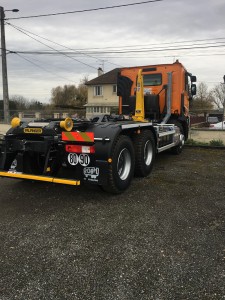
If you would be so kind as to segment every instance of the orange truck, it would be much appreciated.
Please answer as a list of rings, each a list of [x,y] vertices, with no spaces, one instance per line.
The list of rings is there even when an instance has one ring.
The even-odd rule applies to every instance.
[[[126,190],[130,185],[134,176],[145,177],[151,174],[156,154],[170,149],[174,154],[180,154],[188,134],[188,113],[189,101],[196,91],[195,81],[196,77],[191,75],[180,63],[139,67],[123,68],[118,76],[118,82],[117,86],[119,98],[119,107],[121,115],[104,117],[100,121],[95,118],[93,120],[59,119],[34,120],[30,122],[24,122],[18,118],[14,118],[11,123],[12,126],[0,141],[0,177],[41,181],[62,184],[76,185],[85,184],[94,184],[102,187],[106,192],[115,193],[120,193]]]
[[[137,78],[139,70],[142,69],[144,101],[144,118],[153,121],[154,123],[169,124],[174,124],[180,128],[186,140],[188,136],[188,129],[189,103],[192,98],[192,96],[196,94],[196,76],[192,76],[179,61],[174,62],[176,63],[170,64],[153,65],[130,67],[121,69],[118,79],[119,110],[120,114],[125,114],[135,115],[137,84]]]

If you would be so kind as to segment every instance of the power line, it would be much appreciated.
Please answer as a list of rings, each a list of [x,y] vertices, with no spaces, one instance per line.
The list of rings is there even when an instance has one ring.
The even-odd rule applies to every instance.
[[[54,75],[63,79],[67,79],[65,80],[70,81],[74,83],[74,84],[78,84],[78,82],[75,82],[75,81],[68,78],[62,76],[47,69],[40,66],[43,69],[48,72],[53,74]],[[51,67],[55,67],[55,66],[51,64],[46,62],[47,61],[42,62],[44,61],[37,59],[35,56],[35,59],[32,55],[32,63],[33,61],[41,64],[45,63],[44,64],[45,66],[47,65]],[[65,73],[66,71],[68,74],[68,69],[66,70],[64,70],[66,69],[58,66],[56,66],[58,72],[58,68],[59,69]],[[74,76],[74,72],[73,71],[69,71],[69,73],[73,73]],[[28,61],[28,58],[26,57],[27,58]],[[25,55],[26,56],[26,53]],[[12,75],[11,76],[12,78]],[[24,79],[24,76],[23,77]]]
[[[215,40],[225,40],[225,37],[212,38],[204,39],[188,40],[171,42],[157,43],[141,45],[127,45],[118,47],[114,47],[110,46],[111,47],[92,48],[74,49],[53,41],[49,39],[29,31],[25,29],[15,25],[7,22],[6,24],[11,26],[15,28],[16,29],[21,30],[25,32],[27,32],[33,35],[62,47],[69,50],[75,51],[75,52],[98,60],[99,59],[89,54],[92,51],[96,49],[102,49],[100,50],[107,49],[115,50],[117,49],[122,50],[125,48],[129,48],[142,47],[139,49],[150,49],[148,48],[143,48],[149,46],[167,45],[190,43],[195,43],[191,45],[184,45],[187,46],[195,46],[200,45],[200,46],[204,45],[224,43],[224,41],[219,42],[215,42]],[[196,44],[196,42],[201,42],[200,44]],[[209,41],[214,41],[212,42],[207,42]],[[173,46],[168,46],[171,47]]]
[[[170,45],[165,48],[166,47],[158,47],[160,48],[152,47],[148,48],[144,46],[143,48],[142,46],[138,49],[129,47],[131,48],[129,49],[124,49],[123,47],[119,48],[112,48],[111,50],[107,50],[103,52],[106,53],[112,53],[110,52],[116,53],[122,51],[126,52],[125,53],[134,51],[143,50],[152,50],[156,48],[157,50],[164,49],[168,50],[172,47],[174,47],[176,43],[169,43]],[[225,45],[225,41],[220,41],[222,42],[217,42],[195,43],[187,45],[183,45],[183,47],[191,47],[191,49],[196,47],[199,46],[205,46],[205,45],[209,47],[211,45],[216,45],[218,44],[222,46]],[[101,53],[104,51],[100,51],[86,50],[87,51],[82,53],[84,54],[85,53],[89,54],[94,53]],[[137,45],[133,47],[138,47],[138,45]],[[162,45],[160,44],[154,44],[157,45]],[[174,49],[178,49],[180,48],[176,48]],[[152,44],[151,46],[153,46]]]
[[[88,56],[92,58],[97,59],[97,58],[92,56],[88,54],[84,54],[80,51],[73,49],[70,48],[59,43],[53,41],[47,38],[43,37],[39,35],[29,31],[25,29],[10,23],[6,22],[6,24],[12,26],[14,29],[21,30],[24,32],[26,32],[38,37],[45,40],[57,45],[62,47],[66,49],[75,51],[86,56]]]
[[[100,52],[94,51],[93,53],[96,55],[109,54],[122,53],[126,54],[133,51],[138,52],[134,47],[138,47],[142,46],[139,51],[145,52],[153,51],[154,47],[152,48],[144,48],[148,45],[139,45],[116,47],[93,48],[91,49],[81,51],[80,49],[73,49],[36,34],[25,29],[17,26],[10,23],[5,23],[18,30],[22,30],[23,32],[27,32],[31,34],[47,41],[55,44],[64,48],[75,52],[76,53],[56,50],[56,53],[52,52],[36,51],[35,52],[29,51],[18,51],[18,53],[29,54],[49,54],[53,55],[58,54],[63,54],[67,55],[72,58],[71,54],[80,54],[97,60],[101,60],[97,57],[91,55],[93,49],[112,49],[111,52],[104,51]],[[178,48],[174,49],[169,47],[173,47],[171,44],[175,44],[194,43],[191,45],[184,45],[189,48],[185,49],[185,50],[194,49],[198,46],[205,46],[202,48],[208,48],[212,43],[214,47],[214,45],[223,43],[224,37],[220,37],[216,38],[200,39],[192,40],[180,41],[161,43],[160,45],[164,44],[165,45],[171,45],[167,48],[163,49],[164,51],[175,50],[183,50]],[[107,63],[117,66],[121,67],[121,65],[116,64],[106,60]],[[132,48],[127,51],[121,52],[125,48]],[[151,46],[156,46],[160,44],[156,43],[155,44],[151,44]],[[160,48],[155,51],[162,51],[162,48]],[[110,56],[110,58],[120,58],[118,57],[114,57]],[[216,41],[221,40],[223,40],[218,42],[214,42]],[[135,58],[133,57],[126,57],[127,58]],[[223,46],[222,44],[218,46]],[[113,49],[120,49],[116,50]],[[167,55],[170,56],[172,55]]]
[[[96,8],[90,9],[79,10],[75,11],[71,11],[58,13],[45,14],[26,16],[22,17],[8,18],[6,20],[24,19],[33,18],[44,17],[62,15],[78,13],[82,13],[86,12],[103,10],[110,9],[125,7],[131,6],[140,5],[144,4],[158,2],[163,1],[165,0],[148,0],[150,1],[145,1],[133,3],[126,4],[120,5],[109,6]]]
[[[71,52],[65,52],[57,50],[36,39],[25,33],[26,32],[60,46],[64,48],[75,52],[76,53],[93,58],[99,60],[98,58],[91,55],[93,53],[97,55],[102,54],[121,53],[138,52],[157,51],[178,50],[184,50],[204,48],[217,47],[224,46],[224,44],[216,46],[215,44],[219,44],[224,43],[224,41],[218,42],[206,42],[206,41],[210,40],[218,40],[225,39],[225,38],[206,39],[190,41],[176,42],[165,43],[163,44],[168,44],[187,43],[194,42],[194,44],[190,45],[185,45],[184,47],[180,48],[170,48],[174,46],[171,46],[164,48],[161,47],[157,49],[153,48],[155,47],[147,48],[143,47],[139,49],[135,49],[132,47],[137,47],[140,45],[137,45],[111,48],[109,46],[108,49],[112,49],[113,50],[103,51],[104,48],[92,48],[95,49],[101,49],[101,51],[85,50],[81,51],[76,49],[73,49],[48,39],[33,33],[29,31],[17,26],[10,23],[5,23],[11,26],[15,29],[19,31],[42,44],[56,51],[57,53],[66,55],[70,54],[74,54]],[[205,42],[200,44],[195,44],[196,41]],[[127,47],[129,47],[132,49],[126,50],[122,49]],[[54,52],[47,52],[48,54],[52,54]],[[154,45],[160,45],[158,44],[151,44]],[[45,54],[43,52],[39,54]],[[114,49],[118,49],[119,50],[114,50]],[[209,45],[214,44],[211,46]]]
[[[141,44],[135,45],[125,45],[118,47],[111,47],[113,46],[103,47],[87,48],[75,49],[78,51],[82,51],[82,52],[86,50],[91,50],[89,51],[101,49],[115,49],[120,48],[118,49],[128,48],[141,47],[152,46],[165,45],[170,44],[168,45],[175,44],[181,44],[188,43],[203,42],[210,41],[221,40],[225,40],[225,37],[220,37],[218,38],[201,39],[191,40],[175,41],[167,42],[155,43],[140,45]]]
[[[50,46],[31,36],[22,30],[18,28],[17,29],[14,25],[10,24],[11,26],[20,32],[34,40],[38,42],[52,50],[56,51],[56,52],[69,58],[80,63],[96,70],[97,68],[90,65],[74,58]]]
[[[84,53],[75,49],[73,49],[59,43],[53,41],[49,39],[36,34],[25,29],[10,23],[6,22],[6,24],[13,27],[14,29],[29,33],[40,38],[57,45],[69,50],[71,50],[77,52],[77,53],[82,55],[85,56],[92,58],[96,60],[99,60],[99,58],[98,58],[86,53]],[[120,66],[116,64],[109,61],[106,62],[113,65]]]
[[[64,51],[60,50],[60,53],[63,54],[79,55],[86,56],[96,59],[100,61],[101,59],[97,58],[99,57],[89,55],[89,53],[95,53],[95,55],[107,54],[120,53],[124,53],[126,54],[130,52],[146,52],[154,50],[159,51],[164,50],[179,50],[185,48],[169,48],[175,46],[170,46],[166,48],[156,48],[154,47],[150,48],[146,48],[132,49],[124,50],[123,48],[119,49],[113,49],[110,51],[103,51],[105,50],[99,51],[95,51],[83,52],[79,52],[76,50],[66,47],[65,48],[72,51]],[[225,46],[225,42],[217,42],[213,43],[196,44],[188,45],[184,46],[189,48],[186,49],[193,49],[198,48],[198,46],[202,47],[203,48],[209,48],[213,46],[221,47]],[[57,52],[41,50],[35,50],[31,51],[27,50],[28,51],[20,51],[22,54],[22,52],[28,54],[43,54],[54,55],[59,53]]]
[[[127,56],[129,55],[123,56],[111,56],[109,57],[110,59],[115,58],[128,59],[139,58],[137,59],[154,58],[162,58],[168,57],[170,58],[175,56],[178,57],[194,57],[215,56],[223,56],[225,55],[224,51],[223,53],[219,53],[201,54],[179,54],[173,55],[175,54],[165,55],[157,55],[157,54],[153,56],[154,55],[148,56],[150,55],[145,55],[139,56],[141,55],[135,56]],[[102,57],[106,59],[109,58],[106,56],[105,58],[104,56]],[[32,54],[34,53],[30,53],[28,54]]]
[[[44,68],[41,66],[24,57],[16,52],[14,53],[16,54],[21,58],[25,60],[33,65],[34,65],[39,68],[47,72],[52,74],[57,77],[61,78],[65,80],[70,81],[74,83],[75,82],[69,79],[61,76],[60,76],[50,71],[45,68]]]
[[[147,48],[133,49],[125,51],[123,50],[108,51],[90,52],[96,54],[94,55],[113,54],[119,54],[138,53],[145,53],[154,52],[173,51],[191,50],[200,49],[205,49],[216,48],[225,47],[225,44],[217,45],[218,44],[210,45],[205,44],[207,45],[195,45],[176,48],[175,47],[171,48],[170,47],[164,48]],[[68,55],[73,55],[77,54],[73,52],[68,52],[55,50],[55,52],[37,51],[17,51],[18,53],[31,54],[45,54],[49,55],[62,54],[71,58],[73,57]]]
[[[16,25],[6,22],[7,25],[14,27],[14,29],[19,29],[23,31],[31,34],[45,40],[60,46],[66,49],[74,51],[81,54],[85,56],[89,56],[90,57],[98,60],[99,59],[89,54],[91,51],[101,49],[99,50],[108,49],[114,50],[118,49],[122,50],[125,48],[145,47],[149,46],[168,45],[181,44],[194,43],[195,47],[197,45],[196,42],[200,42],[199,46],[200,45],[209,44],[214,44],[223,43],[225,39],[225,37],[210,38],[206,39],[187,40],[179,41],[175,41],[159,43],[155,43],[140,45],[141,44],[135,45],[125,45],[118,47],[111,47],[113,46],[105,47],[88,48],[78,49],[74,49],[53,41],[49,39],[29,31]],[[217,41],[218,40],[224,40],[220,42],[214,42]],[[187,46],[192,46],[190,45],[184,45]],[[209,42],[207,41],[213,41],[213,42]],[[144,49],[146,48],[141,48]]]
[[[126,51],[122,50],[110,51],[106,51],[92,52],[90,53],[99,54],[103,54],[120,53],[126,54],[129,53],[133,53],[150,52],[158,52],[163,51],[186,50],[201,49],[216,48],[221,47],[225,47],[225,44],[221,44],[223,45],[208,45],[198,46],[192,45],[194,46],[187,46],[178,48],[172,47],[174,48],[167,47],[169,48],[150,48],[134,49]]]

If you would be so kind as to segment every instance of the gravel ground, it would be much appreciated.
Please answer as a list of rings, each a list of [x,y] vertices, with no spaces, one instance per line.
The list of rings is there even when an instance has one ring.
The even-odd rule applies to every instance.
[[[147,178],[134,180],[130,189],[121,195],[113,196],[106,194],[97,188],[82,187],[78,188],[26,181],[5,179],[0,180],[0,300],[22,299],[31,299],[118,300],[148,300],[219,299],[225,299],[225,150],[186,148],[180,156],[174,156],[168,153],[158,155],[152,174]]]

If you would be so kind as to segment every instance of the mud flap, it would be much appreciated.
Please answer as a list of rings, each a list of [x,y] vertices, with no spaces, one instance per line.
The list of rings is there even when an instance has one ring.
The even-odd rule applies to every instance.
[[[100,185],[104,185],[107,184],[107,180],[108,176],[107,177],[108,171],[108,162],[106,161],[101,161],[97,160],[95,164],[95,166],[88,166],[83,168],[83,175],[82,173],[83,180],[84,182],[94,184]]]

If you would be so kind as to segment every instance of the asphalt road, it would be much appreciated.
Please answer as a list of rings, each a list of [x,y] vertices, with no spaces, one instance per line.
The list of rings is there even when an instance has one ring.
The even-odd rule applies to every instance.
[[[152,174],[147,178],[141,179],[135,178],[129,190],[118,196],[107,195],[99,189],[85,186],[79,188],[0,178],[0,300],[18,299],[25,300],[47,299],[102,300],[148,300],[219,299],[225,299],[225,150],[186,148],[181,155],[162,154],[158,155]]]

